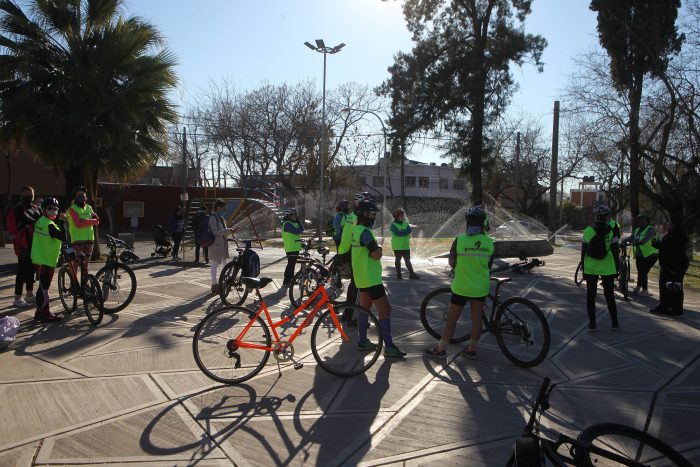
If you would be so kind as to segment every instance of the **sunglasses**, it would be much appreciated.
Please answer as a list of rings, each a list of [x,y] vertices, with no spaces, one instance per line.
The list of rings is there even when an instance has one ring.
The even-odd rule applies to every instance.
[[[47,206],[46,211],[52,211],[56,212],[60,209],[57,207],[48,207]]]

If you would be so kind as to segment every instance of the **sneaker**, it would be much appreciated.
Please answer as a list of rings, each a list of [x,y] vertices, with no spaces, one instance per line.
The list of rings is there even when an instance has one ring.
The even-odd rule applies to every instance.
[[[405,357],[408,353],[401,351],[396,345],[393,345],[385,347],[384,354],[385,357],[397,358],[401,358]]]
[[[637,294],[640,296],[651,296],[651,293],[647,290],[642,290]]]
[[[595,332],[597,331],[597,327],[596,324],[594,324],[590,323],[588,326],[588,331],[591,332]]]
[[[358,342],[357,349],[357,350],[364,351],[369,351],[376,350],[378,346],[378,345],[372,342],[368,339],[366,339],[366,340]]]
[[[13,306],[16,307],[20,308],[24,308],[32,306],[32,304],[27,302],[24,298],[20,297],[21,298],[16,298],[13,302]]]
[[[29,303],[27,304],[32,304],[32,305],[36,303],[35,298],[35,296],[31,295],[26,295],[24,298],[25,302]]]
[[[410,279],[420,279],[420,277],[415,273],[411,273],[409,276]]]
[[[440,359],[444,359],[448,356],[445,350],[439,350],[437,346],[435,344],[435,346],[425,349],[424,353],[427,357],[431,358]]]
[[[614,331],[618,331],[620,330],[620,326],[618,322],[614,322],[616,323],[612,323],[612,330]]]
[[[469,350],[467,346],[462,350],[461,354],[467,358],[468,358],[472,360],[476,360],[477,358],[477,354],[476,350]]]

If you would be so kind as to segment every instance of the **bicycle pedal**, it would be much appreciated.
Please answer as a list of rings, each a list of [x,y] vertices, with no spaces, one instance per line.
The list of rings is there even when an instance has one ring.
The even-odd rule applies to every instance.
[[[304,365],[302,364],[304,363],[295,363],[294,365],[294,369],[297,370],[302,369]]]

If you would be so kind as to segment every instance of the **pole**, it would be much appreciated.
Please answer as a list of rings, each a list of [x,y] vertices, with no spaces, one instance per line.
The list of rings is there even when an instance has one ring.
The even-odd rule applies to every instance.
[[[381,124],[383,132],[384,144],[384,158],[386,177],[383,177],[383,192],[383,204],[384,204],[383,208],[380,212],[381,216],[380,217],[381,227],[380,234],[382,237],[382,245],[384,240],[384,226],[385,222],[384,215],[384,211],[388,209],[387,204],[387,180],[390,176],[389,160],[387,158],[387,135],[385,126],[382,120],[378,115],[374,114],[379,120]]]
[[[186,155],[187,151],[186,146],[186,127],[183,126],[182,141],[182,160],[183,168],[182,191],[182,209],[184,213],[186,210],[187,201],[186,197],[187,193],[187,159]]]
[[[563,193],[564,187],[563,189],[564,181],[564,174],[562,174],[560,185],[560,205],[559,226],[563,225],[563,205],[564,197]]]
[[[560,102],[555,100],[554,105],[552,144],[552,154],[550,176],[550,188],[549,211],[549,221],[550,231],[553,233],[556,229],[556,222],[555,218],[556,212],[556,187],[558,163],[558,151],[559,129],[559,116]]]
[[[320,242],[322,239],[322,208],[324,185],[324,170],[326,146],[326,128],[325,130],[326,122],[326,62],[327,54],[324,50],[323,55],[324,60],[323,63],[323,80],[322,103],[322,116],[321,139],[321,152],[319,160],[320,166],[320,187],[319,192],[318,215],[317,235]]]
[[[516,138],[515,163],[514,180],[515,185],[514,190],[514,214],[518,214],[517,213],[519,209],[518,203],[519,199],[519,180],[520,158],[520,139],[521,133],[517,131]]]
[[[405,151],[405,146],[403,138],[398,141],[398,147],[400,159],[400,179],[401,201],[401,207],[405,207],[405,159],[404,155]]]

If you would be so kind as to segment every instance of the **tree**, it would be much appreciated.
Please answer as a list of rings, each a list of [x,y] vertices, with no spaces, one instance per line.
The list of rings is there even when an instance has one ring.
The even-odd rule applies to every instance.
[[[94,196],[98,174],[104,172],[118,178],[125,178],[144,170],[167,152],[166,123],[176,121],[176,113],[166,94],[177,84],[174,56],[162,44],[161,36],[153,26],[137,18],[123,18],[119,13],[124,0],[33,0],[30,17],[12,0],[0,0],[0,42],[4,51],[0,56],[0,100],[4,133],[1,137],[22,139],[42,159],[64,173],[68,192],[76,185],[87,185]]]
[[[627,93],[629,104],[628,125],[629,131],[628,138],[630,169],[630,208],[634,219],[639,213],[639,194],[642,175],[640,168],[640,127],[639,122],[645,75],[657,78],[665,72],[670,57],[680,51],[683,38],[677,34],[676,21],[680,0],[591,0],[590,9],[598,13],[597,26],[600,42],[610,57],[610,72],[617,91]]]
[[[389,69],[391,76],[378,91],[392,98],[392,126],[400,137],[417,130],[439,130],[455,135],[449,152],[459,157],[470,174],[472,186],[472,199],[483,199],[482,160],[485,149],[484,130],[493,123],[506,106],[516,86],[510,72],[510,63],[522,65],[529,57],[541,71],[543,65],[540,60],[547,41],[542,37],[525,33],[522,25],[531,8],[532,0],[408,0],[404,6],[404,15],[415,44],[411,53],[397,53],[394,64]]]

